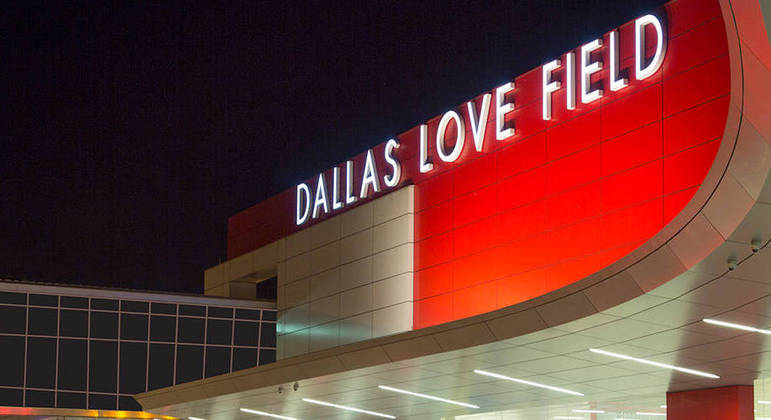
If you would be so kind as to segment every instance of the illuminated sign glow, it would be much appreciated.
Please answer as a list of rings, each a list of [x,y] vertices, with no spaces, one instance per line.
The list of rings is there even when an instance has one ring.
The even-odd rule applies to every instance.
[[[341,200],[341,168],[333,167],[331,184],[325,177],[323,173],[319,174],[314,185],[299,183],[296,188],[296,208],[295,221],[298,226],[336,211],[381,192],[383,188],[391,189],[397,187],[402,180],[402,166],[397,154],[400,144],[399,139],[393,138],[386,143],[382,157],[389,167],[384,175],[379,173],[373,149],[367,150],[363,168],[355,168],[352,160],[345,163],[345,199]],[[580,99],[583,104],[589,104],[603,97],[603,89],[595,86],[601,82],[595,78],[605,66],[599,56],[603,49],[607,48],[609,57],[607,81],[610,91],[619,91],[629,86],[628,79],[622,75],[619,62],[619,32],[615,30],[609,33],[609,45],[605,45],[601,38],[595,39],[579,48],[578,67],[580,88],[576,86],[576,61],[574,50],[566,53],[564,59],[556,59],[542,65],[542,120],[552,119],[553,98],[557,95],[564,95],[563,107],[568,110],[576,109],[576,89],[580,89]],[[479,110],[474,101],[467,102],[465,117],[455,110],[449,110],[442,115],[435,134],[435,147],[433,152],[440,161],[451,163],[456,162],[464,149],[467,124],[470,129],[476,152],[483,152],[493,94],[484,94]],[[634,74],[636,80],[642,80],[652,76],[661,68],[667,48],[663,24],[659,18],[649,14],[635,20],[634,41]],[[516,90],[515,82],[508,82],[495,89],[494,118],[495,139],[499,141],[508,140],[516,134],[516,121],[506,118],[518,108],[510,94]],[[422,124],[419,128],[419,152],[418,167],[419,173],[429,173],[435,169],[431,154],[428,124]],[[652,57],[648,60],[645,53],[647,47],[645,36],[647,27],[652,27],[656,36],[656,44]],[[358,193],[354,190],[356,175],[360,175]]]

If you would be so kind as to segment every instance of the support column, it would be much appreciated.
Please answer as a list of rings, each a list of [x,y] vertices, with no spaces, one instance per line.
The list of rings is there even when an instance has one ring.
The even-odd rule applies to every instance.
[[[731,386],[726,387],[667,393],[667,420],[690,420],[694,419],[707,420],[754,420],[753,386]]]

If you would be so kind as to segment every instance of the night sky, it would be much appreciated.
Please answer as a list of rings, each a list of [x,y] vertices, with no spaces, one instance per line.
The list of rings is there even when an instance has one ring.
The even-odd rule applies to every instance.
[[[511,0],[491,2],[268,2],[232,5],[185,2],[122,2],[4,3],[0,16],[3,127],[0,139],[0,278],[48,282],[201,293],[204,269],[225,259],[227,217],[414,126],[661,5],[661,0],[585,1]]]

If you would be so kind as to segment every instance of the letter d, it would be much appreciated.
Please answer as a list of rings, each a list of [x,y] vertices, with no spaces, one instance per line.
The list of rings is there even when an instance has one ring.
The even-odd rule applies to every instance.
[[[297,185],[297,191],[296,198],[297,196],[296,219],[296,224],[299,225],[303,224],[308,218],[310,211],[310,192],[309,187],[304,183],[300,183],[302,184]]]

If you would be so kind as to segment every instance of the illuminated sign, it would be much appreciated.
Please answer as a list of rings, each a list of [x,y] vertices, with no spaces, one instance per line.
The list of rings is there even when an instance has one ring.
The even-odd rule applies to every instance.
[[[395,188],[401,180],[402,168],[395,151],[400,147],[399,139],[389,139],[383,151],[383,159],[389,167],[385,175],[380,176],[373,149],[368,150],[362,168],[355,168],[352,160],[345,163],[345,197],[341,198],[342,178],[340,167],[333,168],[331,183],[322,172],[317,178],[315,185],[300,183],[296,188],[296,206],[295,223],[300,225],[345,207],[379,192],[384,188]],[[576,70],[575,51],[565,53],[565,60],[556,59],[542,66],[542,120],[552,119],[552,103],[554,95],[561,92],[565,97],[564,105],[566,110],[575,110],[578,92],[582,104],[589,104],[603,97],[603,91],[591,77],[604,69],[604,63],[595,57],[605,46],[599,37],[579,47],[578,65],[579,83],[575,80]],[[466,141],[466,125],[470,128],[475,150],[482,153],[491,108],[492,94],[484,94],[479,109],[473,100],[466,103],[466,120],[455,110],[446,111],[440,119],[435,137],[435,154],[441,162],[454,163],[460,156]],[[661,68],[667,48],[662,20],[651,14],[636,19],[634,33],[634,76],[636,80],[643,80],[652,76]],[[495,89],[494,117],[495,121],[495,140],[500,141],[508,140],[516,134],[516,121],[507,120],[507,116],[517,109],[514,100],[507,98],[508,94],[516,91],[515,82],[509,82]],[[627,78],[623,76],[619,63],[619,33],[615,30],[609,33],[607,83],[610,91],[621,91],[629,85]],[[420,125],[418,169],[420,173],[428,173],[434,170],[429,144],[429,131],[427,123]],[[646,45],[646,31],[649,26],[655,35],[655,46]],[[552,74],[564,67],[564,80],[556,80]],[[653,50],[651,58],[646,58],[648,50]]]

